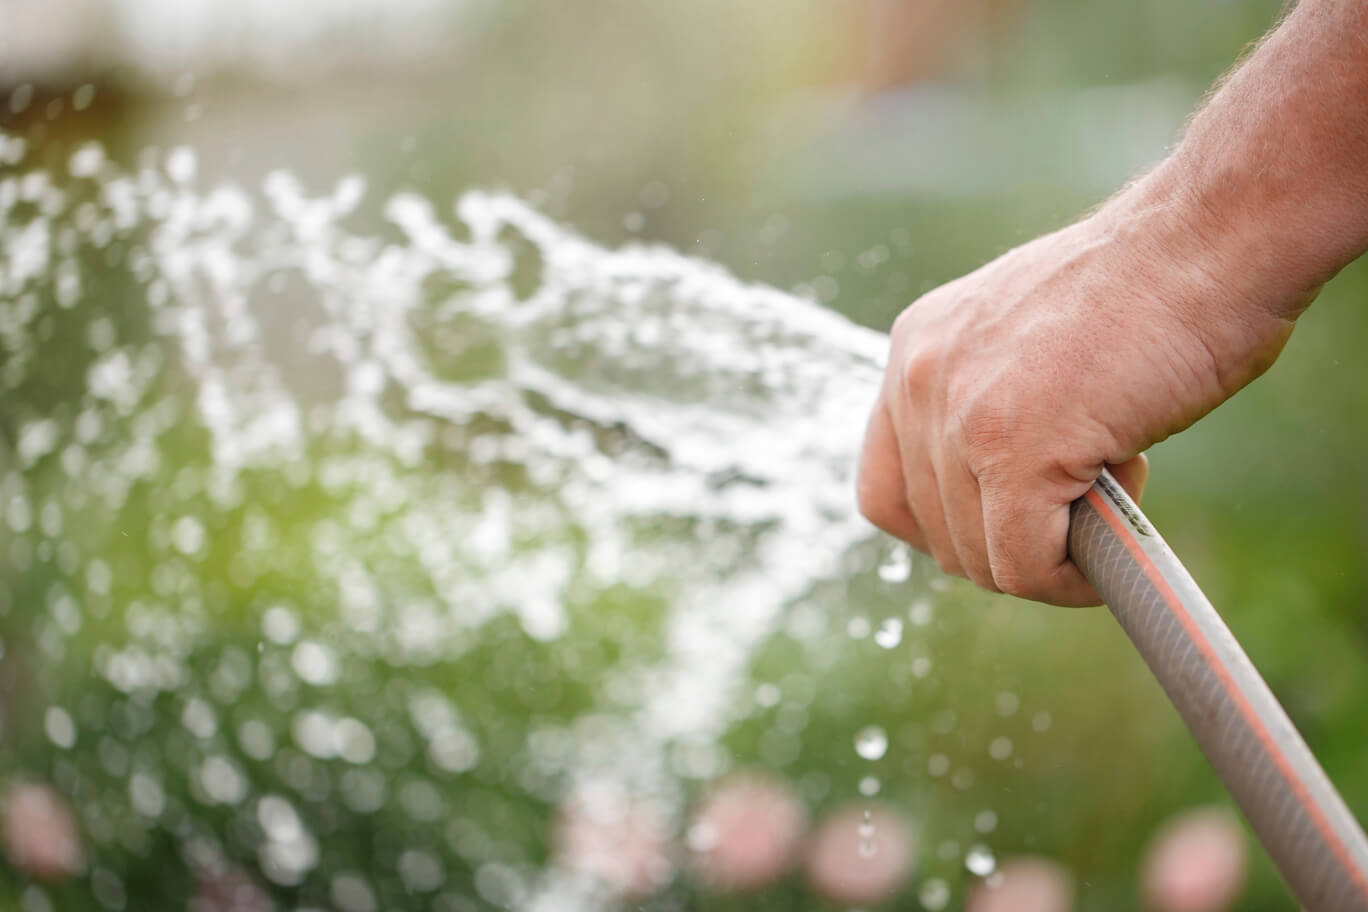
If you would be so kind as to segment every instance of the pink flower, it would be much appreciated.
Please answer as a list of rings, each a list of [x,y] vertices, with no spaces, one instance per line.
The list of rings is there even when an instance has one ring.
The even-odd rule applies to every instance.
[[[842,807],[828,815],[820,824],[810,840],[806,858],[807,875],[814,889],[836,902],[848,904],[877,903],[895,895],[912,870],[914,839],[910,828],[892,808],[860,802]]]
[[[1207,808],[1188,812],[1169,821],[1157,834],[1151,844],[1141,878],[1142,891],[1148,903],[1161,912],[1220,912],[1231,907],[1243,888],[1246,870],[1246,851],[1243,830],[1233,814],[1221,808]]]
[[[806,810],[788,784],[763,774],[746,774],[726,781],[714,789],[695,814],[688,832],[688,842],[699,877],[711,887],[741,891],[756,889],[778,880],[793,864],[807,825]]]
[[[16,783],[11,786],[4,802],[3,846],[6,857],[15,868],[34,878],[51,881],[60,880],[78,873],[83,865],[81,845],[73,813],[66,799],[52,787],[30,783]]]
[[[1022,857],[1005,862],[996,873],[974,887],[965,906],[965,912],[1068,912],[1072,909],[1075,889],[1073,878],[1063,866],[1046,858]]]

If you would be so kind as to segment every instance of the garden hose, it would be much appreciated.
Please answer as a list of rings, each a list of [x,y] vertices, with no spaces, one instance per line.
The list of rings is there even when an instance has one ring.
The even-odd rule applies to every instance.
[[[1096,588],[1169,697],[1301,904],[1310,912],[1368,912],[1368,839],[1263,679],[1185,568],[1113,477],[1105,471],[1087,494],[1073,504],[1068,542],[1070,556]]]

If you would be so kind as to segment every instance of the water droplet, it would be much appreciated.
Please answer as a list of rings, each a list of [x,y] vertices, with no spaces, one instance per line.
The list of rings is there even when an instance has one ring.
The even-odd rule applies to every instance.
[[[992,832],[996,829],[998,822],[997,814],[992,809],[985,809],[976,815],[974,821],[974,827],[976,831],[982,834],[987,834]]]
[[[701,822],[689,827],[686,834],[686,844],[690,851],[698,853],[708,853],[716,846],[718,839],[717,827],[709,823]]]
[[[1052,717],[1050,713],[1046,711],[1036,712],[1032,719],[1032,729],[1038,733],[1042,733],[1049,730],[1052,724]]]
[[[854,741],[855,749],[858,755],[864,759],[872,761],[882,758],[886,753],[888,746],[888,739],[884,730],[877,726],[868,726],[857,733]]]
[[[874,841],[875,827],[871,811],[867,808],[863,814],[863,818],[858,827],[858,834],[860,839],[859,850],[859,855],[864,858],[869,858],[876,854],[877,847]]]
[[[964,861],[966,869],[975,875],[981,877],[985,877],[994,872],[996,865],[996,861],[991,849],[981,844],[975,844],[969,848]]]
[[[292,643],[298,636],[300,632],[300,623],[293,611],[283,605],[274,605],[266,610],[262,617],[262,624],[263,630],[268,638],[277,644],[286,645]]]
[[[249,756],[259,761],[264,761],[269,759],[274,755],[276,747],[274,734],[269,726],[263,721],[256,719],[249,719],[241,724],[238,729],[238,741],[244,752]]]
[[[995,700],[995,705],[997,713],[1003,717],[1010,717],[1016,713],[1020,704],[1020,700],[1016,694],[1008,691],[1003,691],[998,694]]]
[[[203,547],[205,538],[205,530],[203,524],[196,518],[192,516],[182,516],[174,524],[171,530],[171,538],[177,550],[188,556],[192,556],[198,553]]]
[[[161,814],[165,804],[163,788],[158,780],[143,772],[133,773],[129,781],[129,791],[130,803],[136,812],[146,817],[155,818]]]
[[[199,773],[199,783],[204,795],[213,803],[230,805],[239,803],[247,796],[248,782],[235,764],[225,756],[215,755],[207,758],[201,767]]]
[[[193,697],[187,701],[183,709],[181,717],[182,725],[192,734],[201,739],[208,739],[214,736],[218,729],[218,724],[215,712],[208,702],[198,697]]]
[[[769,708],[773,707],[779,703],[782,697],[782,693],[779,687],[771,683],[764,683],[757,686],[755,692],[755,699],[757,704],[764,708]]]
[[[867,618],[861,616],[857,616],[850,619],[847,625],[847,634],[853,639],[863,639],[869,636],[871,629],[871,625]]]
[[[894,548],[889,557],[878,569],[879,578],[890,585],[904,582],[909,578],[911,570],[911,563],[910,558],[905,548],[900,546]]]
[[[102,146],[96,142],[87,142],[78,148],[71,156],[69,160],[68,169],[72,176],[80,178],[90,178],[96,176],[105,161],[105,154]]]
[[[859,791],[862,796],[868,797],[872,797],[878,794],[881,789],[881,782],[877,777],[871,776],[867,776],[862,778],[859,784]]]
[[[899,618],[887,618],[880,625],[874,636],[875,643],[885,649],[893,649],[902,641],[903,623]]]
[[[996,760],[1006,760],[1012,755],[1013,749],[1013,744],[1010,738],[1003,736],[993,739],[989,746],[989,755]]]
[[[185,184],[194,180],[197,169],[197,157],[193,150],[185,146],[180,146],[173,149],[168,153],[166,165],[168,175],[177,183]]]
[[[312,641],[307,640],[299,642],[292,654],[292,666],[301,679],[310,684],[321,686],[331,685],[337,680],[339,673],[338,661],[334,653],[328,646]]]
[[[931,601],[925,598],[919,598],[913,602],[908,611],[908,617],[913,626],[922,627],[929,625],[933,617],[933,609]]]
[[[338,756],[349,763],[360,765],[368,763],[375,757],[376,749],[375,739],[370,730],[365,724],[354,718],[343,718],[334,725],[332,734]]]
[[[401,877],[410,892],[429,892],[440,887],[445,878],[445,870],[440,858],[430,852],[411,849],[404,852],[400,857],[398,866]]]
[[[70,714],[60,706],[51,706],[47,709],[44,719],[44,731],[53,744],[62,749],[70,749],[75,745],[77,736],[76,726]]]
[[[335,906],[343,912],[374,912],[378,907],[374,892],[364,878],[357,874],[343,873],[333,877],[330,888],[330,895]]]
[[[923,882],[918,892],[918,898],[922,906],[929,912],[939,912],[947,907],[950,899],[950,890],[946,882],[939,878],[931,878]]]

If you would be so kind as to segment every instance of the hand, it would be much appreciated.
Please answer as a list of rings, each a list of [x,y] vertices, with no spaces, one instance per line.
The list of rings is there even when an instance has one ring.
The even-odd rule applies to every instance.
[[[859,508],[875,525],[932,555],[947,573],[967,576],[986,589],[1063,605],[1097,604],[1099,598],[1065,553],[1070,507],[1107,465],[1137,501],[1147,477],[1144,449],[1198,420],[1270,366],[1290,333],[1296,307],[1259,299],[1237,259],[1201,239],[1226,236],[1184,213],[1183,205],[1154,203],[1152,189],[1141,184],[1094,216],[1010,252],[973,273],[936,289],[908,307],[894,323],[884,384],[869,423],[858,477]]]

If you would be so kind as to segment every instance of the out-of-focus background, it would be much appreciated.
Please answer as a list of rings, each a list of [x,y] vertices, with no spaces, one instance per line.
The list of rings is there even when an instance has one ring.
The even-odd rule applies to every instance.
[[[0,801],[5,815],[0,909],[695,909],[1294,909],[1267,860],[1223,815],[1222,788],[1109,616],[983,596],[863,529],[841,496],[877,358],[877,340],[821,317],[820,307],[880,331],[917,295],[1084,211],[1162,155],[1209,85],[1279,14],[1273,0],[973,0],[623,2],[0,0]],[[1367,275],[1357,263],[1327,287],[1272,372],[1192,430],[1156,448],[1146,509],[1224,614],[1359,817],[1368,816],[1368,469]]]

